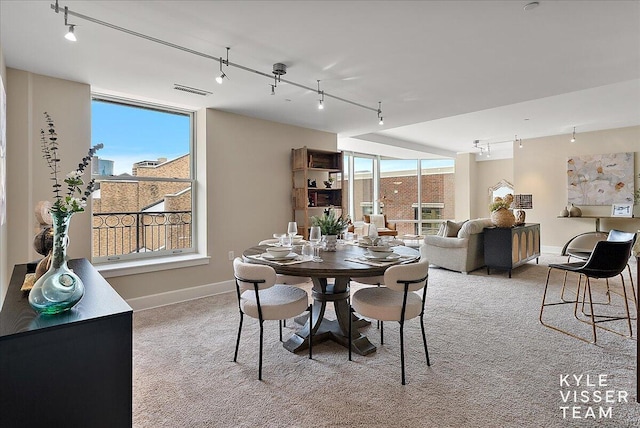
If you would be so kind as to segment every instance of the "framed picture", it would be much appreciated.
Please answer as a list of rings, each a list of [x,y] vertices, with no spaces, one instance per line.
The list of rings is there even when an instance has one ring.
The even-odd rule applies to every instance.
[[[612,217],[632,217],[633,215],[633,204],[631,203],[625,203],[621,204],[613,204],[612,207],[612,214],[611,212]]]

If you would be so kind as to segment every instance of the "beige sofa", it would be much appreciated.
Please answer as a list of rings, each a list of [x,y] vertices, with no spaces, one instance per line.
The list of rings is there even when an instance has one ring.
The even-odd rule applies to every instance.
[[[491,220],[487,218],[480,218],[457,223],[451,222],[444,223],[437,235],[427,235],[424,240],[425,244],[425,253],[430,263],[443,268],[464,273],[470,272],[484,266],[484,239],[483,228],[492,226]]]

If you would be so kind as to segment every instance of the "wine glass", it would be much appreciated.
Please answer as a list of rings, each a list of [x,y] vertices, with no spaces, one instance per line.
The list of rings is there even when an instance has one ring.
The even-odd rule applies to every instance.
[[[319,257],[319,251],[320,249],[318,244],[321,240],[321,230],[319,226],[311,226],[309,234],[309,240],[312,244],[314,248],[314,257],[313,261],[319,262],[323,260]]]
[[[288,222],[288,227],[287,231],[290,237],[292,242],[293,242],[293,238],[297,233],[298,232],[297,223],[294,221],[290,221],[292,222]]]

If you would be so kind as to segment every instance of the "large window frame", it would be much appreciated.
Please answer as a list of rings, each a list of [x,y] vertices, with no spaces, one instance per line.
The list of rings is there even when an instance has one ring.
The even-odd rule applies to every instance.
[[[154,249],[150,251],[143,245],[137,245],[135,251],[124,254],[96,254],[96,242],[97,236],[106,236],[98,227],[106,222],[106,212],[97,213],[92,211],[92,262],[100,266],[116,266],[125,262],[144,261],[148,263],[153,259],[161,260],[178,259],[182,256],[191,255],[197,252],[198,245],[196,197],[197,192],[196,169],[196,112],[157,104],[93,93],[91,101],[110,103],[127,107],[144,109],[158,112],[185,116],[189,117],[189,154],[188,165],[189,171],[188,178],[131,176],[125,177],[118,175],[105,175],[91,174],[98,184],[107,183],[128,182],[173,185],[188,184],[190,195],[190,210],[152,212],[144,210],[133,212],[111,212],[111,224],[134,224],[136,234],[140,234],[139,229],[155,228],[158,234],[163,234],[162,238],[165,243],[164,248]],[[175,241],[168,236],[179,232],[180,246],[166,243]]]
[[[366,203],[367,211],[374,214],[384,213],[384,201],[380,200],[381,178],[381,161],[388,159],[416,161],[416,182],[417,192],[415,196],[417,202],[412,202],[411,207],[415,215],[415,219],[398,219],[389,217],[388,221],[398,224],[409,224],[413,225],[412,233],[421,235],[435,233],[440,223],[449,220],[443,214],[445,204],[422,200],[422,177],[429,168],[424,163],[429,159],[404,159],[347,151],[343,151],[345,165],[349,165],[347,181],[349,186],[348,201],[349,215],[354,222],[361,221],[361,212],[364,206],[362,203],[357,205],[354,197],[356,172],[354,166],[354,158],[372,159],[372,177],[373,201]],[[426,208],[437,208],[441,217],[436,219],[423,215],[423,210]],[[455,173],[455,166],[452,166],[452,173]],[[418,210],[418,206],[424,208]]]

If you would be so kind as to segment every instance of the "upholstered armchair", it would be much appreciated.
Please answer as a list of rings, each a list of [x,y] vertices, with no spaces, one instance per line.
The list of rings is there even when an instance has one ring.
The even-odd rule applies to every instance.
[[[371,215],[364,215],[363,217],[365,224],[374,224],[376,227],[379,236],[397,236],[396,223],[388,222],[385,214],[373,214]]]

